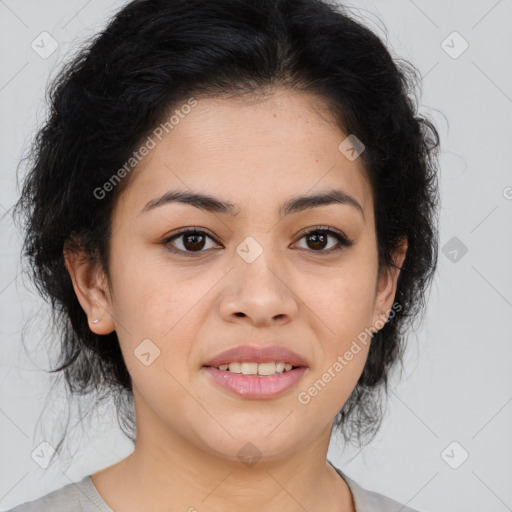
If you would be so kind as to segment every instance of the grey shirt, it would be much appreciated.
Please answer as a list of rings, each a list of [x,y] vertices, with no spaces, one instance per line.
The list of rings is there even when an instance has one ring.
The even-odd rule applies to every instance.
[[[33,501],[22,504],[7,512],[113,512],[93,485],[90,474],[78,482],[69,484]],[[397,502],[381,494],[364,489],[337,468],[333,466],[338,473],[346,482],[349,487],[354,499],[356,512],[419,512]]]

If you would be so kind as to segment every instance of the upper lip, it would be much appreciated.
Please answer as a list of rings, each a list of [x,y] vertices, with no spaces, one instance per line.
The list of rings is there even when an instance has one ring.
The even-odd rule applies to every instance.
[[[258,363],[271,362],[283,362],[292,364],[294,366],[308,366],[307,360],[294,352],[282,346],[275,345],[271,346],[240,345],[222,352],[204,364],[204,366],[217,367],[223,364],[227,364],[233,362],[254,362]]]

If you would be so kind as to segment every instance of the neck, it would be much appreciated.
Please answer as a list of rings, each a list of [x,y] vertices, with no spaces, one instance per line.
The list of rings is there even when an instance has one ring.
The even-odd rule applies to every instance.
[[[228,458],[199,447],[178,433],[173,431],[147,414],[138,414],[137,419],[137,438],[134,452],[124,460],[93,475],[92,481],[111,509],[125,512],[146,509],[156,512],[174,510],[193,512],[219,511],[232,512],[242,510],[248,512],[264,510],[270,512],[283,512],[287,510],[304,510],[308,512],[354,512],[353,503],[349,488],[345,482],[326,461],[327,452],[331,433],[330,422],[315,441],[288,455],[271,460],[245,457],[241,461],[238,457]],[[257,450],[246,445],[245,451],[249,456]]]

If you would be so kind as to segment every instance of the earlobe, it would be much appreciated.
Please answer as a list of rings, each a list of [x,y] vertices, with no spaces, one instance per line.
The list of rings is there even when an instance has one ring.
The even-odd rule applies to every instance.
[[[111,307],[108,290],[108,283],[99,263],[93,260],[81,250],[70,250],[64,249],[64,257],[66,268],[70,276],[76,296],[88,318],[89,327],[95,334],[108,334],[115,330],[115,325],[112,316],[110,315]]]
[[[374,315],[372,321],[372,327],[375,326],[374,330],[377,331],[382,327],[382,322],[386,322],[389,316],[390,311],[393,305],[393,301],[396,294],[397,284],[398,279],[407,251],[407,239],[404,239],[395,252],[393,258],[394,266],[384,267],[381,271],[378,280],[374,310]]]

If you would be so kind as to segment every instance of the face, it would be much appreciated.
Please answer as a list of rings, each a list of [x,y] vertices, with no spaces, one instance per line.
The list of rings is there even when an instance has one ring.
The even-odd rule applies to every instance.
[[[75,267],[74,282],[78,297],[89,316],[102,318],[90,328],[102,335],[115,329],[133,384],[138,424],[207,452],[234,460],[248,440],[269,460],[290,454],[313,442],[326,430],[353,390],[366,362],[369,346],[368,330],[382,326],[392,305],[398,276],[387,270],[379,274],[372,192],[360,158],[350,159],[338,147],[346,137],[333,122],[319,114],[320,100],[286,90],[277,90],[260,101],[199,98],[189,113],[181,118],[138,165],[118,201],[113,214],[110,262],[111,289],[104,295],[99,291],[105,280],[83,279]],[[206,195],[215,200],[177,200],[176,193]],[[243,346],[243,351],[218,359],[220,353]],[[299,367],[287,372],[271,361]],[[254,370],[275,375],[245,375]],[[324,196],[322,200],[308,201],[310,196]],[[243,363],[224,368],[227,361]]]

